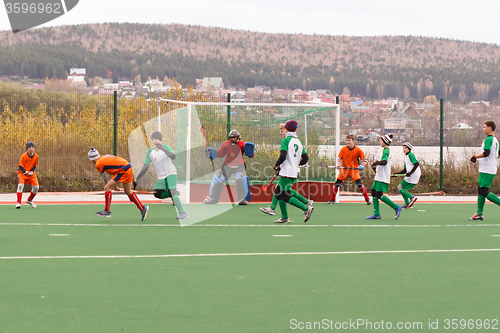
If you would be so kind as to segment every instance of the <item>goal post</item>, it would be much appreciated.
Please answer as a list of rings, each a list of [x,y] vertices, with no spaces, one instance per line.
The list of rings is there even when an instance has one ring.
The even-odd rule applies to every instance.
[[[334,169],[321,168],[320,165],[334,163],[340,147],[340,108],[338,104],[324,103],[221,103],[181,101],[161,98],[159,102],[168,104],[167,112],[161,113],[158,107],[158,116],[138,127],[129,135],[129,150],[134,173],[138,173],[142,168],[146,152],[152,145],[150,141],[151,132],[161,130],[164,144],[171,146],[176,154],[174,164],[177,169],[178,187],[181,193],[181,201],[187,203],[200,202],[207,195],[214,174],[218,175],[225,158],[217,158],[212,161],[205,155],[207,146],[218,150],[227,139],[227,128],[238,130],[243,141],[255,143],[255,158],[245,157],[246,171],[251,186],[260,186],[267,183],[274,173],[273,166],[279,155],[280,142],[279,125],[293,119],[298,122],[297,136],[303,143],[310,158],[308,168],[302,168],[298,177],[298,182],[333,182],[338,174],[338,170]],[[140,181],[139,186],[148,189],[153,187],[156,180],[155,170],[150,170]],[[231,186],[225,186],[220,202],[237,202],[236,192],[231,190]],[[227,183],[234,185],[234,176]]]

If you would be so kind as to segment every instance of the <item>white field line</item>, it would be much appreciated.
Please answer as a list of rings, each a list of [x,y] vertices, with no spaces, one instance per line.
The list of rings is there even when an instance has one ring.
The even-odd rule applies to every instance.
[[[500,224],[460,224],[438,225],[374,225],[371,224],[367,225],[315,225],[309,224],[293,225],[289,224],[285,225],[278,225],[274,224],[264,225],[238,225],[216,224],[194,224],[185,226],[183,227],[263,227],[286,228],[290,227],[313,228],[321,227],[348,228],[425,228],[454,227],[500,227]],[[182,227],[178,224],[86,224],[64,223],[23,223],[0,223],[0,226],[66,226],[89,227]]]
[[[217,253],[195,254],[175,254],[153,255],[93,255],[79,256],[8,256],[0,257],[0,260],[25,259],[111,259],[134,258],[168,258],[191,257],[223,257],[246,256],[283,256],[306,255],[339,255],[362,254],[397,254],[420,253],[453,253],[476,252],[498,252],[500,249],[443,249],[441,250],[404,250],[382,251],[349,251],[327,252],[291,252],[261,253]]]

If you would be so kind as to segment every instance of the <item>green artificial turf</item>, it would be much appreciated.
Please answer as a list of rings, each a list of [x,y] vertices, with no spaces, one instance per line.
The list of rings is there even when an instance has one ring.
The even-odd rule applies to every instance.
[[[294,222],[289,225],[273,225],[278,216],[264,215],[258,208],[265,205],[229,206],[186,205],[187,214],[200,222],[181,228],[173,205],[151,205],[147,220],[141,223],[139,213],[134,204],[113,204],[111,219],[94,215],[103,205],[39,205],[36,210],[26,206],[17,211],[13,206],[0,206],[0,295],[0,332],[272,332],[307,331],[308,325],[335,330],[335,325],[358,322],[357,331],[383,331],[380,323],[422,325],[420,331],[445,331],[446,319],[500,319],[498,278],[500,253],[500,223],[499,207],[489,204],[485,206],[485,221],[468,221],[475,211],[475,204],[417,204],[412,210],[403,210],[400,219],[394,221],[394,211],[381,203],[382,220],[364,220],[373,213],[373,207],[362,204],[317,204],[309,223],[303,223],[303,213],[291,206],[288,213]],[[437,321],[439,330],[429,330],[429,324]]]

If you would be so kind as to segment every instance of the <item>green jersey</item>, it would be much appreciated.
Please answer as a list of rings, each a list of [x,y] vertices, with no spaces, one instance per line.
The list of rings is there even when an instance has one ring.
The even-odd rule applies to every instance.
[[[146,155],[144,164],[149,164],[153,163],[157,173],[158,179],[163,179],[170,175],[176,175],[176,169],[172,162],[171,158],[162,150],[158,150],[154,148],[149,149]],[[167,145],[161,145],[168,151],[174,153],[171,147]]]
[[[296,178],[299,171],[299,166],[302,155],[306,153],[305,148],[297,137],[296,132],[288,132],[281,142],[281,151],[285,150],[287,153],[285,161],[280,165],[280,171],[279,175],[283,177]]]
[[[491,135],[484,140],[481,146],[482,150],[490,150],[490,153],[488,157],[478,159],[479,169],[479,173],[495,174],[497,173],[498,165],[499,145],[498,141],[495,136]]]

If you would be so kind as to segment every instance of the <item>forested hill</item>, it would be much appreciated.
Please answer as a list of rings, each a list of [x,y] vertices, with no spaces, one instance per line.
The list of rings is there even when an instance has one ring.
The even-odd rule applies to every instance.
[[[85,67],[89,76],[106,76],[108,67],[121,77],[133,78],[140,74],[143,80],[149,76],[163,79],[166,75],[193,85],[196,79],[205,76],[222,76],[226,84],[242,87],[264,85],[281,88],[330,89],[340,93],[346,86],[351,93],[371,97],[417,97],[431,93],[439,97],[458,97],[459,93],[482,99],[496,98],[500,89],[500,47],[494,44],[475,43],[455,40],[405,36],[361,37],[288,34],[275,34],[188,25],[115,24],[111,23],[68,26],[26,30],[15,34],[11,32],[0,32],[0,75],[12,75],[21,74],[40,78],[56,76],[63,77],[70,67]]]

